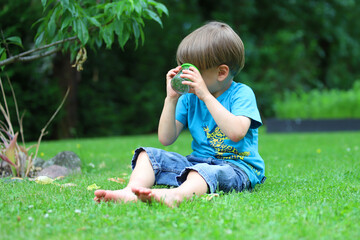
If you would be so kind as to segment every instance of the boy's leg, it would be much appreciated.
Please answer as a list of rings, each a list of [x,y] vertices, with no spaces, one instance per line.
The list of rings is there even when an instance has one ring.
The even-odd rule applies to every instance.
[[[95,196],[94,201],[98,202],[105,201],[115,201],[122,202],[137,201],[137,196],[133,193],[132,188],[140,187],[149,188],[153,186],[155,181],[155,176],[154,171],[149,158],[146,152],[142,151],[138,156],[135,167],[131,175],[128,185],[124,189],[112,191],[110,190],[98,190],[94,192]]]
[[[191,198],[195,195],[199,196],[204,194],[208,192],[208,185],[204,179],[197,171],[191,170],[188,174],[185,182],[182,183],[179,187],[171,189],[153,189],[141,187],[133,187],[132,190],[142,202],[151,202],[153,198],[154,200],[165,204],[170,207],[173,207],[178,205],[183,201]]]

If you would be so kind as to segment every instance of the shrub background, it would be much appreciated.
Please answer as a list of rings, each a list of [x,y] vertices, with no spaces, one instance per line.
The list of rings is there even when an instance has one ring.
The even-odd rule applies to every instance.
[[[360,118],[360,80],[358,80],[350,90],[343,90],[333,89],[320,91],[316,89],[312,90],[308,93],[303,91],[297,92],[287,92],[284,99],[279,99],[275,101],[275,114],[277,118],[286,119],[295,119],[299,118],[306,119],[317,119],[350,118]]]
[[[50,127],[48,138],[87,137],[147,133],[155,132],[165,95],[165,75],[168,70],[176,65],[175,58],[176,48],[183,37],[209,20],[223,21],[231,25],[244,41],[246,52],[246,62],[245,67],[235,80],[250,85],[255,91],[263,119],[275,116],[274,101],[283,98],[285,92],[301,92],[305,94],[314,89],[319,90],[335,89],[334,91],[346,90],[351,88],[355,80],[360,78],[360,48],[358,40],[360,36],[360,23],[357,18],[360,14],[360,1],[329,0],[289,1],[259,1],[169,0],[161,2],[168,7],[170,16],[163,18],[163,29],[157,23],[145,22],[145,44],[136,49],[133,43],[126,44],[124,51],[115,46],[110,50],[103,47],[96,51],[88,49],[88,61],[84,64],[84,72],[76,73],[70,66],[68,53],[62,54],[29,63],[19,63],[7,66],[5,70],[12,80],[16,92],[20,110],[26,110],[24,121],[24,129],[27,139],[35,139],[46,122],[58,105],[68,85],[72,90],[66,105]],[[6,36],[18,35],[22,37],[25,49],[31,48],[36,29],[30,27],[42,14],[41,4],[37,1],[25,0],[4,2],[0,3],[0,28]],[[13,54],[23,51],[15,48]],[[6,73],[0,72],[3,79]]]

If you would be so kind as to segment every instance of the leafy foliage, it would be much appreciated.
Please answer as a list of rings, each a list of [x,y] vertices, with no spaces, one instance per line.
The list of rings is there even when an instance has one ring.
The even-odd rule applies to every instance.
[[[101,47],[104,42],[106,44],[106,48],[110,49],[116,37],[119,45],[123,48],[127,41],[133,37],[137,46],[140,38],[143,45],[145,38],[143,28],[145,24],[143,19],[149,19],[157,22],[162,25],[161,17],[163,13],[168,14],[167,9],[163,4],[151,0],[147,0],[103,1],[97,2],[93,0],[84,0],[82,1],[68,0],[57,1],[53,0],[42,0],[45,13],[45,17],[38,21],[39,24],[37,33],[35,37],[35,44],[38,46],[47,43],[68,38],[76,35],[80,42],[73,45],[69,43],[64,44],[64,51],[70,48],[73,55],[76,53],[75,49],[79,49],[82,46],[88,45],[92,48],[96,48]]]
[[[43,16],[32,25],[37,27],[37,32],[35,36],[35,49],[23,53],[13,57],[7,55],[11,53],[8,48],[8,44],[16,44],[22,46],[20,37],[14,36],[4,38],[0,45],[0,66],[6,65],[15,61],[28,61],[33,59],[31,55],[28,59],[24,56],[37,52],[41,52],[38,57],[46,56],[53,53],[61,48],[65,52],[70,50],[71,54],[71,58],[73,61],[78,50],[88,46],[94,49],[101,47],[104,42],[106,44],[106,48],[110,49],[116,37],[119,45],[123,48],[129,39],[134,39],[137,48],[139,39],[143,45],[145,38],[143,29],[145,25],[144,19],[153,20],[162,26],[161,17],[163,13],[168,14],[167,8],[162,4],[152,0],[97,1],[91,0],[84,0],[80,1],[74,0],[42,0],[43,12]],[[46,52],[41,51],[45,48]],[[74,40],[78,40],[73,43]]]

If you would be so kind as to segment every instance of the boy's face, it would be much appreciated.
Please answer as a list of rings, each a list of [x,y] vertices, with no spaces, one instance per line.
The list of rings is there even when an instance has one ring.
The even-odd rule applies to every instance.
[[[224,72],[220,65],[219,67],[215,67],[204,70],[201,70],[201,75],[210,93],[214,95],[219,92],[224,92],[229,86],[228,81],[225,80],[229,74]]]
[[[201,70],[201,75],[206,85],[211,93],[212,93],[211,89],[216,90],[213,88],[216,88],[218,80],[218,78],[217,80],[218,74],[217,67],[213,67],[215,68],[205,69],[207,70]]]

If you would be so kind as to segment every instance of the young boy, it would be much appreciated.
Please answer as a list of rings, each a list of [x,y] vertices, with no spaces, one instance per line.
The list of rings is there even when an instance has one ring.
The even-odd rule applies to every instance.
[[[234,76],[243,68],[245,60],[243,43],[238,35],[226,24],[218,22],[210,22],[188,35],[180,44],[177,51],[177,64],[190,63],[196,66],[199,70],[193,67],[188,70],[184,70],[181,77],[192,80],[182,83],[190,86],[190,93],[180,96],[171,88],[170,81],[180,70],[180,66],[170,70],[166,75],[167,93],[159,123],[158,132],[159,141],[165,146],[174,143],[182,130],[188,128],[193,138],[192,147],[193,151],[191,155],[185,157],[179,154],[149,147],[142,147],[136,150],[132,162],[133,171],[128,184],[124,189],[115,191],[105,190],[96,190],[94,199],[96,202],[107,201],[127,202],[140,200],[145,202],[158,201],[172,207],[196,195],[201,195],[218,191],[241,191],[252,188],[265,180],[264,174],[265,170],[264,162],[258,152],[258,129],[262,124],[253,91],[244,84],[233,82]],[[176,186],[169,189],[150,189],[154,184],[161,185]]]

